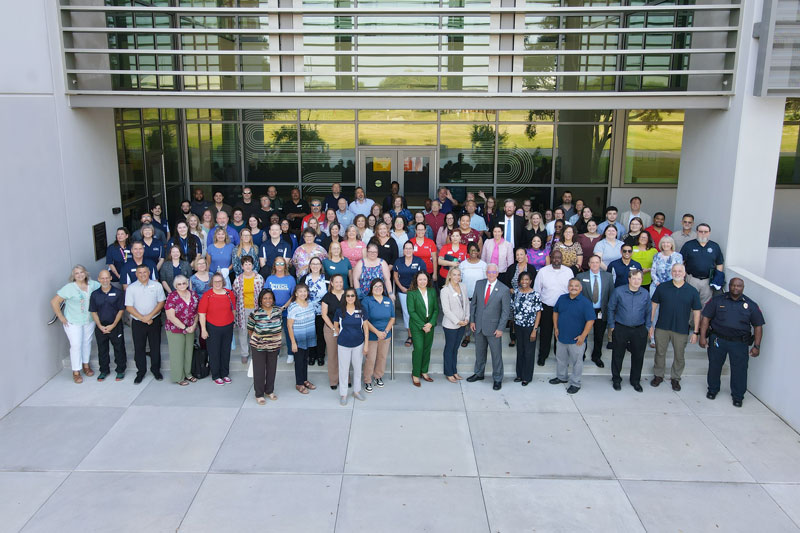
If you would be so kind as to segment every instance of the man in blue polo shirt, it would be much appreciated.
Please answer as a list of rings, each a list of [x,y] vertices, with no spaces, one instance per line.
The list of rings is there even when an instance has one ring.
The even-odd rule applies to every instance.
[[[615,288],[627,285],[630,271],[641,271],[642,267],[638,262],[631,259],[632,255],[632,246],[624,243],[621,248],[622,257],[608,264],[607,271],[613,274]]]
[[[583,365],[584,342],[592,328],[596,318],[591,301],[582,295],[581,281],[573,278],[569,281],[568,294],[564,294],[559,297],[553,309],[553,316],[554,328],[557,344],[556,358],[557,362],[557,376],[548,382],[552,384],[570,383],[567,393],[574,394],[580,390]],[[569,365],[572,365],[572,374],[568,376]]]
[[[724,257],[718,244],[710,239],[711,227],[706,223],[701,223],[696,226],[697,238],[686,242],[680,250],[686,268],[687,276],[686,281],[699,292],[702,305],[706,304],[714,294],[710,285],[715,269],[721,272],[724,268]]]
[[[284,257],[287,261],[287,268],[292,256],[292,245],[281,238],[281,229],[279,224],[272,224],[269,228],[269,238],[261,244],[260,257],[259,261],[261,270],[260,273],[265,280],[271,274],[274,261],[277,257]]]
[[[238,246],[239,242],[239,234],[234,228],[229,225],[229,217],[226,211],[222,210],[219,210],[216,215],[217,226],[208,231],[207,241],[206,245],[211,246],[214,241],[214,237],[217,227],[224,228],[229,237],[231,242],[234,246]]]
[[[133,283],[137,280],[136,269],[139,265],[146,265],[150,270],[150,279],[158,282],[156,263],[148,259],[143,258],[145,249],[143,242],[134,242],[131,248],[131,258],[126,261],[120,274],[120,283],[122,283],[123,289],[127,289],[127,286]]]
[[[652,313],[651,320],[654,321],[658,312],[658,319],[650,328],[650,337],[655,339],[654,375],[650,386],[657,387],[664,379],[667,346],[672,343],[674,355],[671,371],[671,380],[672,390],[681,391],[680,380],[685,364],[684,354],[688,338],[687,333],[690,316],[693,327],[690,342],[693,344],[697,342],[700,324],[700,312],[702,308],[698,291],[685,281],[685,268],[683,264],[674,264],[671,269],[672,280],[658,285],[652,297]]]
[[[109,342],[113,345],[116,371],[116,381],[124,380],[127,362],[127,358],[123,332],[122,318],[125,310],[123,289],[112,287],[110,271],[101,270],[97,278],[101,286],[90,294],[89,310],[95,323],[95,336],[98,347],[98,354],[100,373],[96,379],[100,382],[104,381],[110,372]]]

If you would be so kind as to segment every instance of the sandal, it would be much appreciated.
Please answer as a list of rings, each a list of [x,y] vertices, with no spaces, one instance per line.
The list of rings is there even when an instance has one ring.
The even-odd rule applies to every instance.
[[[412,338],[410,337],[408,337],[405,342],[404,345],[407,347],[411,347],[413,343]]]
[[[73,372],[73,379],[74,383],[79,384],[81,384],[83,382],[83,378],[81,376],[80,371],[76,371],[78,372]]]
[[[459,381],[453,376],[447,376],[447,380],[452,383],[456,383]]]
[[[266,400],[262,397],[260,397],[256,398],[256,400],[259,405],[264,405],[266,404]]]
[[[279,398],[273,393],[271,393],[266,397],[273,401],[277,400]]]
[[[307,388],[305,386],[301,385],[296,385],[296,390],[302,394],[308,394],[309,392]]]
[[[179,382],[178,381],[178,385],[182,386],[186,386],[190,383],[188,381],[184,379]]]
[[[83,365],[83,370],[84,374],[88,377],[90,377],[94,376],[94,372],[88,364],[84,364],[86,365]]]
[[[466,347],[468,346],[470,342],[470,338],[469,337],[465,337],[463,341],[461,343],[461,347]]]
[[[192,376],[191,376],[187,378],[189,382],[190,382],[194,383],[198,381],[196,377]]]
[[[304,384],[307,389],[311,390],[315,390],[316,388],[316,386],[312,383],[309,381],[305,381]]]

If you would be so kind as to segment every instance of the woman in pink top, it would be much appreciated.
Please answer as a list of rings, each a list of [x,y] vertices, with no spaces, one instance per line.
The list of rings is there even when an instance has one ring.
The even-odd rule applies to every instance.
[[[500,273],[504,273],[510,265],[514,264],[513,250],[511,244],[503,238],[503,228],[500,226],[494,226],[492,230],[493,239],[488,239],[484,244],[482,251],[481,259],[488,264],[496,264]]]
[[[350,261],[351,267],[353,270],[358,262],[365,258],[366,254],[365,252],[366,244],[359,239],[358,228],[354,225],[350,225],[346,231],[346,239],[341,242],[342,255]]]

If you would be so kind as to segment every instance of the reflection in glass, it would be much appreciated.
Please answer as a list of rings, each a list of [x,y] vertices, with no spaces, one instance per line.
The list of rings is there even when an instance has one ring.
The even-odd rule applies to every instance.
[[[475,121],[476,122],[491,122],[495,120],[496,114],[496,110],[441,110],[440,115],[442,122]]]
[[[573,198],[573,203],[579,199],[583,201],[585,205],[591,208],[594,215],[602,217],[605,207],[607,206],[608,188],[604,186],[602,187],[555,187],[553,191],[553,205],[560,204],[560,200],[564,192],[568,190],[572,192]]]
[[[435,110],[358,110],[358,121],[437,121],[437,114]]]
[[[192,181],[238,181],[240,164],[239,155],[238,125],[226,123],[190,123],[186,125],[187,135],[187,143],[189,159],[189,176]]]
[[[784,124],[778,166],[777,184],[782,185],[792,184],[793,185],[800,185],[800,125],[796,124]],[[790,106],[787,101],[787,108]]]
[[[293,121],[297,120],[298,111],[295,109],[277,109],[273,110],[265,109],[256,109],[246,110],[248,109],[242,111],[242,120],[246,122],[249,121],[259,122],[288,121]]]
[[[556,183],[608,183],[611,131],[611,123],[596,125],[558,125],[557,129],[556,150]]]
[[[436,124],[378,123],[360,123],[358,129],[359,145],[391,145],[436,146]]]
[[[146,195],[144,168],[144,157],[142,141],[142,130],[138,128],[128,128],[117,132],[118,154],[120,169],[120,182],[122,201],[125,202]]]
[[[555,110],[500,110],[499,119],[502,122],[554,122]]]
[[[495,130],[491,124],[442,124],[440,128],[440,183],[489,183],[493,182],[494,163]]]
[[[429,190],[431,175],[430,157],[401,152],[400,153],[403,175],[404,194],[410,208],[419,207],[424,207],[425,200],[429,198],[430,190]]]
[[[326,188],[333,182],[355,183],[355,126],[347,124],[303,124],[301,132],[301,164],[302,180],[303,184],[312,183],[326,184]]]
[[[497,182],[519,184],[550,183],[552,171],[553,142],[553,126],[545,124],[529,124],[525,125],[501,125],[498,138]]]
[[[391,184],[393,172],[393,167],[396,163],[394,155],[397,152],[388,152],[384,153],[378,153],[364,156],[365,190],[365,196],[377,200],[382,198],[391,193]]]
[[[246,181],[283,181],[296,180],[297,172],[298,154],[297,127],[296,123],[286,124],[245,123],[243,126],[245,163],[246,167]]]
[[[504,200],[509,198],[515,200],[518,209],[520,209],[525,200],[531,200],[531,204],[532,210],[543,213],[545,209],[549,208],[551,204],[551,189],[547,187],[502,186],[496,187],[496,198],[499,209],[502,210]]]
[[[666,125],[660,124],[636,125],[630,124],[627,129],[625,160],[625,184],[677,184],[678,180],[683,129],[682,125]]]

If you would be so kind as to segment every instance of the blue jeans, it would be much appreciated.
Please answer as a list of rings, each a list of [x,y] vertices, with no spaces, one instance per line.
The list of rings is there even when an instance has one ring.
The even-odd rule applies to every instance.
[[[465,331],[466,325],[455,329],[443,328],[445,336],[444,359],[444,372],[445,376],[452,376],[457,373],[457,355],[459,347]]]

